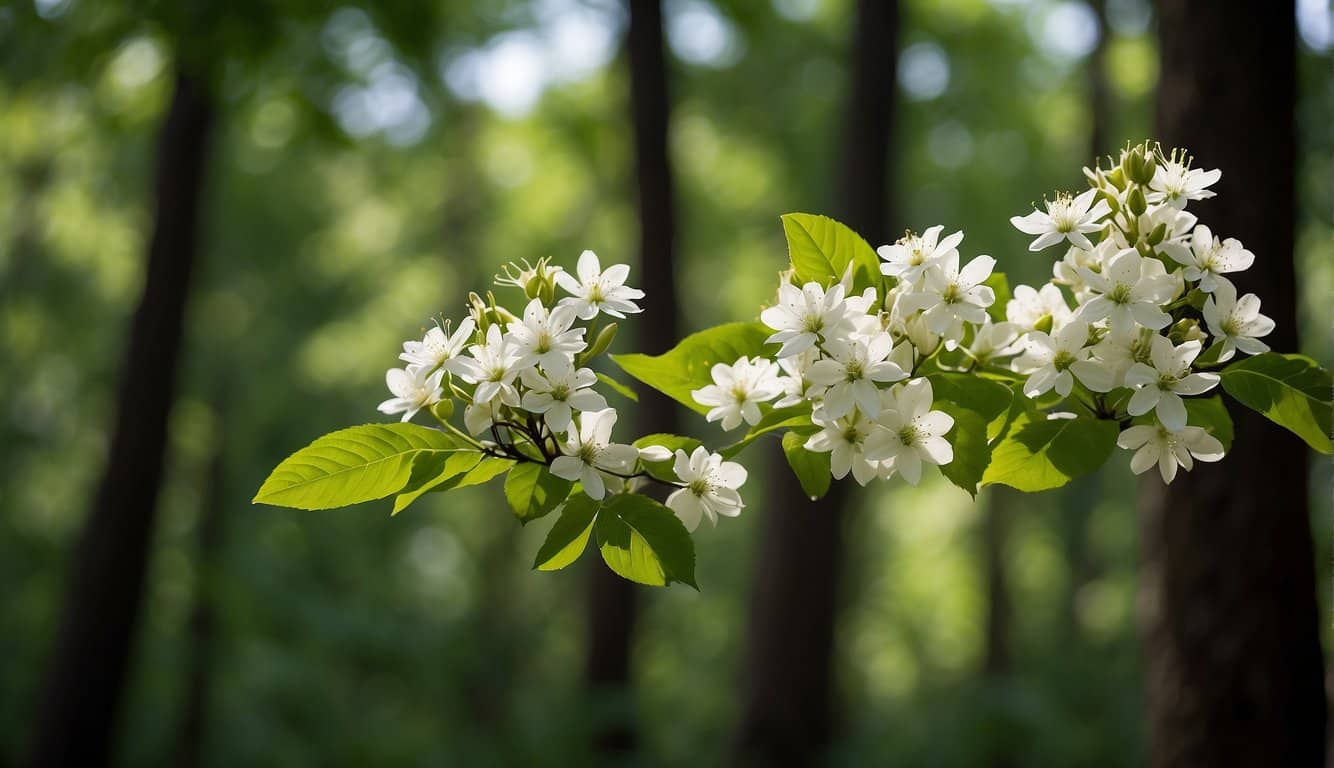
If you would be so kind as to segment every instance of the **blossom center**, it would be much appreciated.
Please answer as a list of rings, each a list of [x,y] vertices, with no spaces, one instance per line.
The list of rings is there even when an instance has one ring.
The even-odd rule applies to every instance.
[[[1133,287],[1125,284],[1118,283],[1106,297],[1115,304],[1125,304],[1130,303]]]
[[[554,400],[563,401],[569,397],[570,393],[569,387],[563,384],[557,384],[552,386],[550,391],[550,395]]]
[[[687,486],[691,493],[698,497],[702,497],[709,493],[712,489],[711,485],[705,478],[699,478],[690,482]]]
[[[906,447],[911,447],[917,442],[919,435],[917,428],[912,425],[908,425],[897,431],[897,436],[901,443]]]
[[[581,443],[578,450],[577,456],[581,462],[590,465],[594,464],[600,452],[599,447],[594,443],[589,442],[587,443]]]
[[[1057,352],[1053,358],[1052,365],[1058,371],[1063,371],[1069,368],[1076,360],[1075,355],[1067,351],[1062,350]]]

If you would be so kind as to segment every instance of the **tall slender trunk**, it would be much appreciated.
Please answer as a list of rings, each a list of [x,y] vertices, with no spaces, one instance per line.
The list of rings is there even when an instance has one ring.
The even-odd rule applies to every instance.
[[[1319,766],[1324,763],[1326,710],[1307,491],[1307,451],[1300,441],[1243,408],[1236,408],[1233,452],[1224,463],[1198,466],[1166,488],[1152,477],[1142,487],[1141,537],[1143,542],[1142,607],[1148,694],[1150,761],[1152,766]],[[1278,326],[1269,341],[1277,349],[1297,348],[1294,260],[1295,51],[1293,2],[1257,7],[1240,1],[1182,0],[1158,3],[1162,72],[1157,105],[1158,132],[1164,144],[1189,146],[1200,166],[1223,168],[1217,198],[1191,207],[1222,236],[1236,236],[1259,254],[1255,267],[1237,277],[1238,290],[1258,292]]]
[[[743,709],[733,747],[734,762],[744,765],[810,765],[818,762],[833,733],[833,650],[842,554],[841,528],[857,495],[848,491],[849,478],[837,483],[821,503],[810,503],[785,466],[780,464],[770,490],[754,577],[751,617],[746,640]],[[885,242],[890,217],[889,160],[894,113],[898,28],[897,0],[858,0],[850,54],[851,80],[836,189],[838,216],[874,244]]]
[[[661,0],[628,0],[629,20],[626,43],[630,72],[630,103],[634,137],[635,169],[640,227],[639,251],[643,285],[649,289],[644,305],[649,321],[638,324],[640,347],[653,354],[665,351],[675,344],[680,323],[675,286],[675,244],[676,222],[673,179],[668,144],[670,109]],[[636,749],[635,722],[630,707],[631,661],[638,589],[599,564],[590,573],[586,683],[590,691],[625,709],[615,717],[598,724],[593,734],[594,748],[604,752],[626,752]],[[636,425],[641,433],[678,432],[678,418],[675,404],[656,392],[644,391]]]
[[[168,115],[159,137],[154,227],[149,248],[143,293],[132,322],[106,466],[92,509],[74,552],[64,608],[35,725],[30,766],[102,766],[108,762],[133,643],[156,514],[158,492],[166,448],[168,415],[175,395],[175,375],[181,342],[186,298],[196,251],[199,201],[203,184],[213,113],[198,81],[178,74]]]
[[[181,725],[176,748],[175,768],[196,768],[205,762],[208,710],[212,688],[216,638],[216,615],[217,571],[220,565],[226,501],[226,454],[225,447],[226,413],[222,394],[215,409],[217,427],[214,438],[213,453],[209,461],[201,495],[202,500],[197,536],[195,593],[187,630],[189,641],[188,657]]]

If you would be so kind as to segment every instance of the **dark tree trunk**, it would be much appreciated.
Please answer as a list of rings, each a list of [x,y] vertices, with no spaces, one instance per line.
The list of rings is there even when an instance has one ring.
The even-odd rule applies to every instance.
[[[660,0],[628,0],[629,20],[626,44],[630,71],[630,104],[633,129],[640,232],[639,252],[642,284],[648,293],[643,303],[646,321],[637,325],[641,349],[656,355],[674,346],[679,328],[678,309],[674,280],[676,217],[668,138],[670,106]],[[618,711],[596,722],[592,740],[596,749],[607,754],[635,750],[636,735],[629,691],[638,588],[599,564],[590,573],[586,681],[589,691]],[[677,409],[671,400],[653,391],[642,391],[636,427],[642,434],[678,432]]]
[[[1324,763],[1326,710],[1307,491],[1308,452],[1300,440],[1237,406],[1233,452],[1220,464],[1200,465],[1165,489],[1156,477],[1144,482],[1141,520],[1144,564],[1142,581],[1150,725],[1150,764],[1159,768],[1211,765],[1241,766],[1320,766]],[[1255,267],[1237,278],[1239,292],[1258,292],[1278,328],[1268,340],[1277,349],[1296,349],[1296,297],[1293,263],[1295,127],[1295,71],[1294,8],[1292,2],[1258,6],[1236,1],[1189,0],[1159,3],[1162,78],[1157,104],[1159,136],[1166,146],[1187,145],[1202,167],[1223,169],[1217,198],[1191,206],[1221,236],[1235,236],[1258,253]]]
[[[64,607],[33,736],[31,766],[101,766],[107,764],[133,644],[153,529],[166,445],[168,414],[175,395],[175,375],[182,336],[184,311],[196,249],[199,206],[213,115],[198,82],[178,75],[169,112],[159,138],[155,217],[142,296],[132,322],[106,467],[90,515],[74,551]]]
[[[851,476],[836,484],[820,503],[810,503],[779,454],[767,508],[763,511],[762,538],[756,561],[752,607],[744,656],[746,666],[741,718],[735,738],[733,759],[738,765],[817,765],[832,736],[834,632],[842,554],[841,530],[855,494],[848,491]],[[838,217],[876,245],[885,242],[890,217],[889,156],[893,126],[898,29],[898,3],[894,0],[859,0],[853,30],[850,67],[851,79],[836,192]]]
[[[212,689],[214,653],[216,645],[216,602],[217,570],[220,564],[224,523],[226,477],[225,446],[226,412],[220,407],[215,411],[218,426],[203,488],[197,542],[197,579],[187,633],[190,642],[181,727],[178,739],[175,764],[177,768],[196,768],[204,763],[209,703]]]

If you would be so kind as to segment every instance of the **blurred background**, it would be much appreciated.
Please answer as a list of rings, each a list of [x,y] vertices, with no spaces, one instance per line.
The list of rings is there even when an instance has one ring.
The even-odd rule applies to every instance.
[[[1013,283],[1046,280],[1052,263],[1007,222],[1053,191],[1083,189],[1080,166],[1155,132],[1155,94],[1165,73],[1156,13],[1146,0],[901,0],[669,0],[662,4],[608,0],[154,3],[107,0],[14,0],[0,5],[0,766],[22,764],[58,731],[115,765],[660,765],[767,764],[764,745],[783,744],[832,765],[1144,765],[1149,759],[1144,649],[1139,628],[1141,529],[1126,454],[1064,490],[1033,497],[985,491],[975,500],[934,476],[917,489],[893,482],[834,500],[832,565],[796,553],[791,574],[758,561],[776,539],[765,520],[785,497],[772,454],[755,453],[745,515],[697,534],[699,593],[681,587],[608,596],[595,555],[558,574],[528,570],[550,521],[519,527],[492,486],[424,500],[392,520],[387,502],[318,513],[251,506],[251,495],[278,460],[326,431],[372,420],[402,339],[417,337],[433,315],[461,316],[464,298],[511,260],[549,256],[569,268],[584,247],[611,261],[674,263],[677,319],[651,283],[645,313],[624,324],[616,349],[629,352],[660,321],[685,332],[756,314],[787,259],[778,214],[802,210],[858,219],[857,200],[872,199],[872,245],[939,223],[966,231],[963,255],[993,254]],[[1327,2],[1302,0],[1279,20],[1295,40],[1296,210],[1271,225],[1295,241],[1300,349],[1329,365],[1334,354],[1327,303],[1334,287],[1332,26]],[[1330,463],[1310,460],[1310,509],[1293,508],[1305,537],[1300,593],[1317,597],[1301,627],[1329,638]],[[855,182],[868,104],[884,189]],[[763,638],[812,632],[816,658],[763,650]],[[625,655],[624,669],[599,678],[590,649]],[[784,577],[828,584],[814,597],[785,592]],[[652,163],[655,127],[668,126],[663,163]],[[679,414],[679,429],[703,433],[703,419]],[[82,646],[110,626],[122,634]],[[1264,261],[1267,242],[1244,241]]]

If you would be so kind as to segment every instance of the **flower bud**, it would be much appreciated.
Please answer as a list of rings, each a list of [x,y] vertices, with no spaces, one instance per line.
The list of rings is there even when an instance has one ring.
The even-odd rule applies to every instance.
[[[1187,295],[1186,300],[1189,305],[1197,310],[1202,311],[1205,304],[1210,295],[1196,287]]]
[[[1106,174],[1107,180],[1118,190],[1123,192],[1126,188],[1126,177],[1119,165]]]
[[[1137,186],[1131,189],[1127,197],[1127,206],[1132,213],[1136,216],[1143,215],[1147,209],[1147,202],[1141,187]]]
[[[581,362],[593,359],[607,350],[610,346],[616,335],[618,328],[617,323],[611,323],[600,331],[592,343],[588,348],[581,356]]]
[[[1166,223],[1159,223],[1148,236],[1148,241],[1150,245],[1156,246],[1164,241],[1166,234]]]
[[[1050,333],[1053,327],[1054,321],[1052,315],[1048,313],[1040,317],[1034,324],[1034,330],[1044,333]]]
[[[1173,325],[1168,335],[1174,344],[1181,344],[1190,341],[1204,341],[1208,336],[1200,329],[1198,320],[1187,318],[1179,321]]]
[[[1103,200],[1107,202],[1113,213],[1118,213],[1121,209],[1121,205],[1117,195],[1107,188],[1100,189],[1099,197]]]
[[[1127,178],[1136,184],[1145,185],[1151,181],[1157,164],[1152,158],[1152,153],[1146,153],[1145,145],[1138,145],[1123,153],[1122,160],[1122,168]]]
[[[430,406],[430,412],[440,423],[445,424],[453,414],[455,409],[455,405],[452,399],[444,399]]]

